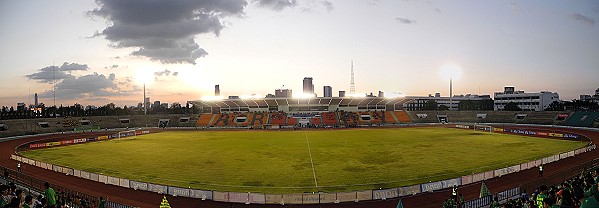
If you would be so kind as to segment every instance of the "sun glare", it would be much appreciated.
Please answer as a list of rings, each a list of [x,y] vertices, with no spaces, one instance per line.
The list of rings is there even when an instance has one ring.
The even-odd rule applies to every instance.
[[[462,73],[461,67],[455,64],[446,64],[441,67],[441,74],[442,78],[447,79],[459,79]]]
[[[141,85],[146,84],[151,84],[154,80],[154,75],[152,70],[146,69],[138,69],[136,73],[135,78],[136,82]]]

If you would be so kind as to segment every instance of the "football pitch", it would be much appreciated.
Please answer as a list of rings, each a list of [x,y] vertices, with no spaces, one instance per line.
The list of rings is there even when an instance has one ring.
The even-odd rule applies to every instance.
[[[466,175],[505,167],[580,148],[586,144],[579,141],[570,141],[491,133],[468,130],[433,127],[389,128],[367,129],[276,131],[245,130],[229,131],[169,131],[138,136],[131,138],[20,152],[25,156],[37,160],[86,171],[133,180],[167,185],[207,190],[273,193],[333,192],[397,187],[454,178]]]

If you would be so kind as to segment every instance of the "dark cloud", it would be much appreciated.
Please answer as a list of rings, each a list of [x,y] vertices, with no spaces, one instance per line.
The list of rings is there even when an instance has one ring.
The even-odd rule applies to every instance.
[[[173,72],[173,76],[178,76],[178,72]]]
[[[119,67],[119,65],[114,65],[110,66],[104,67],[106,69],[110,68],[111,69],[115,69]]]
[[[223,27],[222,17],[243,15],[243,11],[248,2],[244,0],[206,0],[200,1],[178,0],[161,1],[153,0],[149,1],[143,0],[95,0],[100,7],[89,12],[93,15],[103,17],[110,21],[112,24],[96,35],[104,37],[111,42],[111,46],[119,48],[132,47],[138,48],[131,55],[148,57],[152,60],[159,61],[163,63],[188,63],[195,64],[195,60],[209,54],[197,44],[194,38],[196,35],[212,33],[218,36]]]
[[[570,15],[570,17],[579,22],[586,24],[593,25],[595,24],[595,20],[587,16],[578,13],[574,13]]]
[[[166,69],[163,71],[154,72],[155,80],[158,81],[160,80],[159,77],[166,76],[178,76],[178,72],[171,72],[170,70]]]
[[[52,83],[56,80],[58,81],[69,78],[74,77],[70,72],[75,71],[84,71],[89,69],[87,65],[83,64],[71,63],[65,62],[60,66],[50,66],[39,69],[37,72],[31,74],[25,75],[28,79],[43,83]]]
[[[329,12],[333,10],[334,8],[333,4],[329,1],[327,0],[323,0],[322,3],[327,10],[328,12],[329,10]]]
[[[403,24],[411,24],[416,23],[416,21],[411,19],[406,18],[402,18],[398,17],[394,19]]]
[[[254,0],[259,6],[268,8],[272,9],[276,11],[280,11],[284,9],[289,7],[293,7],[297,6],[297,0]]]
[[[63,99],[97,98],[107,97],[116,95],[120,94],[117,85],[115,81],[116,77],[115,74],[110,74],[107,76],[100,74],[94,72],[94,73],[78,77],[72,76],[65,78],[56,84],[56,94],[58,98]],[[39,95],[46,98],[53,96],[53,90],[49,90]]]

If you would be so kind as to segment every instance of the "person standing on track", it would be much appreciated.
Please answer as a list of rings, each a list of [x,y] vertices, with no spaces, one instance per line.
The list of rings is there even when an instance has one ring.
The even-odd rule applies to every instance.
[[[543,177],[543,165],[540,165],[539,168],[539,172],[538,177]]]
[[[21,164],[20,161],[17,165],[17,170],[18,172],[22,172],[21,169]]]

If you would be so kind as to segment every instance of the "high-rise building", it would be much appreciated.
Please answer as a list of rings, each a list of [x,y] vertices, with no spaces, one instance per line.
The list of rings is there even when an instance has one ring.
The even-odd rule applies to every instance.
[[[275,92],[275,97],[280,98],[285,98],[292,97],[292,90],[290,89],[276,89]]]
[[[552,92],[543,91],[539,92],[532,92],[516,91],[515,87],[509,86],[511,87],[505,87],[503,92],[494,92],[494,110],[503,110],[508,103],[513,102],[524,111],[544,111],[552,102],[556,101],[560,101],[558,93]]]
[[[378,97],[384,97],[384,92],[382,91],[378,91]]]
[[[38,99],[38,95],[36,92],[34,95],[34,103],[35,107],[38,107],[39,106]]]
[[[332,87],[330,86],[325,86],[324,85],[323,90],[324,97],[332,97]]]
[[[219,85],[215,85],[215,96],[220,96],[220,90]]]
[[[305,77],[303,80],[303,93],[306,94],[314,94],[314,90],[313,79],[312,77]]]
[[[338,96],[341,97],[345,97],[346,93],[346,91],[339,91],[339,92]]]

